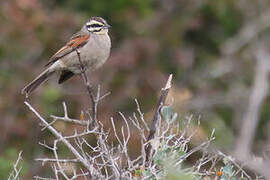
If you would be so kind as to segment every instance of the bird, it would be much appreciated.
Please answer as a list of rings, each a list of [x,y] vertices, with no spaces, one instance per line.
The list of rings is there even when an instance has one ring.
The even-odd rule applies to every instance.
[[[50,76],[56,73],[61,73],[57,84],[61,84],[69,79],[74,76],[82,73],[82,68],[88,71],[93,71],[99,68],[106,62],[109,57],[111,48],[111,40],[109,34],[108,34],[110,26],[104,18],[94,16],[88,19],[88,20],[79,31],[72,36],[66,44],[51,57],[46,65],[45,64],[46,69],[31,82],[24,87],[20,93],[25,94],[26,98],[38,87],[43,83],[48,80]]]

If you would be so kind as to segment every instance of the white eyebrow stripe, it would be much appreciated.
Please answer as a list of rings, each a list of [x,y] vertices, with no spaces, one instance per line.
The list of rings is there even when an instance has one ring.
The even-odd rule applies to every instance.
[[[102,29],[102,27],[90,27],[87,29]]]
[[[102,23],[94,20],[90,20],[92,21],[86,23],[87,26],[90,26],[94,24],[105,25]]]
[[[91,27],[86,29],[90,30],[88,31],[101,31],[102,28],[100,27]]]

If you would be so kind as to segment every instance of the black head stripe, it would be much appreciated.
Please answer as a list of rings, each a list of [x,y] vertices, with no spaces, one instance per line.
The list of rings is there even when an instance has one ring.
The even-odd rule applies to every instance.
[[[89,28],[90,27],[95,28],[102,27],[104,25],[98,24],[93,24],[86,26]]]
[[[102,28],[89,28],[87,29],[91,32],[98,32],[102,30]]]
[[[106,22],[103,18],[99,17],[91,17],[88,21],[90,22],[92,20],[96,20],[94,21],[100,22],[104,24],[106,24]]]
[[[86,24],[86,28],[87,28],[89,32],[99,32],[103,29],[105,28],[106,22],[106,21],[101,18],[97,17],[92,17],[94,18],[90,18],[88,22]]]
[[[96,29],[91,32],[100,32],[102,30],[100,29]]]

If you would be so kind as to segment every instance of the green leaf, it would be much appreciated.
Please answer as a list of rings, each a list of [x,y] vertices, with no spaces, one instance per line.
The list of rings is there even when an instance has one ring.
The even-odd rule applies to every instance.
[[[163,106],[161,109],[161,113],[163,117],[166,121],[174,121],[178,116],[178,114],[176,113],[174,113],[173,108],[172,110],[171,106]]]
[[[187,153],[183,151],[182,148],[179,148],[178,150],[178,154],[179,156],[183,156]]]
[[[138,177],[141,175],[141,171],[142,170],[138,169],[136,170],[135,171],[135,176]]]
[[[161,165],[162,164],[162,160],[164,157],[164,152],[160,150],[159,149],[154,157],[154,160],[157,165]]]
[[[222,168],[223,173],[229,175],[231,178],[233,175],[233,169],[232,165],[228,164]]]

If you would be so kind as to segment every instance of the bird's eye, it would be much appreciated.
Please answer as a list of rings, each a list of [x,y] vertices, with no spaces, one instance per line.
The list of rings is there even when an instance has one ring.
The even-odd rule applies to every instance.
[[[100,24],[89,24],[91,25],[87,25],[87,28],[98,28],[104,26]]]

